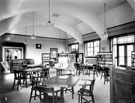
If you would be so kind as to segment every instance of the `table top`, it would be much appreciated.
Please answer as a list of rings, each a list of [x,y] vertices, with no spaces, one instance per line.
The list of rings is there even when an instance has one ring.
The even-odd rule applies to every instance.
[[[59,67],[61,68],[57,67],[54,67],[54,69],[59,70],[66,70],[68,68],[63,68]]]
[[[79,77],[78,76],[74,76],[72,75],[68,76],[64,75],[66,76],[55,76],[48,79],[44,81],[43,82],[44,85],[58,87],[74,87],[78,82],[79,81]]]
[[[26,69],[23,71],[30,72],[39,72],[43,70],[49,70],[49,68],[44,69],[40,67],[36,67],[38,68],[32,68]]]

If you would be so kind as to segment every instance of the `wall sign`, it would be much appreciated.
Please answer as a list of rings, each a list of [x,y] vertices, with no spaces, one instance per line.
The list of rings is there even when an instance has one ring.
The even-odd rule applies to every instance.
[[[36,44],[36,49],[41,49],[41,44]]]

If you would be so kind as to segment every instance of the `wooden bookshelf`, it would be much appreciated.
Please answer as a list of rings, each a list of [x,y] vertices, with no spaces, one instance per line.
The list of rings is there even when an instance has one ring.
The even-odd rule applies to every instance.
[[[113,65],[113,59],[112,52],[99,52],[98,55],[97,62],[98,60],[98,65],[102,67],[108,67],[109,65]]]
[[[131,54],[131,58],[132,60],[131,59],[132,68],[135,68],[135,51],[132,51]]]
[[[50,60],[50,53],[42,53],[42,64],[44,65],[49,64]]]

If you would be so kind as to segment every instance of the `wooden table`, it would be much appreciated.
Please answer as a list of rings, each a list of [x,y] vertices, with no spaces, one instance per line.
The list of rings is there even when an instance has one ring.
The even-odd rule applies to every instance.
[[[49,78],[50,77],[49,72],[49,68],[44,68],[44,69],[40,67],[36,67],[38,68],[32,68],[26,69],[23,71],[27,72],[28,75],[30,75],[30,81],[32,76],[39,77],[39,79],[43,78],[44,79],[46,78],[41,77],[41,72],[45,73],[46,71],[46,77]],[[44,74],[44,76],[45,76],[45,75]]]
[[[67,70],[65,69],[67,68],[56,68],[55,66],[56,72],[57,77],[58,76],[63,74],[63,71]]]
[[[71,75],[69,76],[56,76],[52,77],[47,80],[43,81],[43,84],[48,86],[57,87],[61,87],[61,93],[62,103],[64,103],[64,98],[63,89],[66,87],[73,87],[78,83],[79,79],[79,78],[80,77]]]

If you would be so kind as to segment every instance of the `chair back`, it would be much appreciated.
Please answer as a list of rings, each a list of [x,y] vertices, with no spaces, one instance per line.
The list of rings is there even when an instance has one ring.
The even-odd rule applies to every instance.
[[[18,70],[13,70],[15,80],[16,79],[20,79],[21,77],[22,72]]]
[[[37,90],[40,92],[45,93],[54,93],[54,88],[52,87],[41,86],[37,86]]]
[[[105,76],[109,76],[109,70],[111,70],[107,67],[104,67],[104,74]]]
[[[31,83],[32,87],[37,87],[40,82],[38,79],[40,78],[36,77],[33,77],[32,75],[31,79]]]
[[[95,84],[95,80],[94,78],[91,82],[90,87],[90,91],[93,91],[94,89]]]
[[[10,66],[8,62],[9,61],[2,61],[0,62],[4,70],[5,71],[9,71],[10,70]]]

